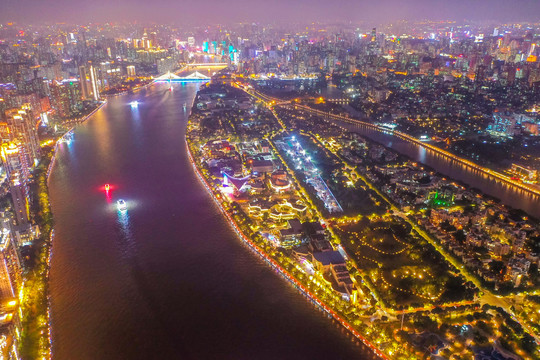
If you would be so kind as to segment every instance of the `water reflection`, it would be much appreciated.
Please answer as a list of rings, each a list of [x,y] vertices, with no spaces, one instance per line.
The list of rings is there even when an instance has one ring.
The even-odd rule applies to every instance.
[[[131,258],[135,255],[134,251],[135,245],[135,238],[132,229],[132,225],[129,214],[127,209],[117,209],[117,223],[119,231],[119,238],[118,240],[119,250],[123,258],[127,260]]]
[[[130,239],[132,238],[132,234],[130,228],[130,222],[129,215],[127,209],[122,210],[118,208],[117,212],[118,218],[118,224],[119,224],[125,239]]]
[[[111,204],[112,200],[112,190],[108,189],[106,189],[105,192],[106,196],[106,200],[108,204]]]
[[[421,147],[418,147],[418,159],[421,163],[425,163],[426,159],[427,152],[425,148]],[[430,155],[432,155],[431,153]]]
[[[138,122],[139,124],[140,120],[139,104],[140,104],[137,100],[137,106],[135,106],[131,105],[131,115],[133,119],[134,119],[137,124]]]
[[[111,152],[112,148],[112,144],[111,131],[110,121],[108,121],[104,111],[98,111],[93,117],[91,124],[93,132],[94,130],[97,136],[95,137],[97,150],[101,159],[105,161],[110,159]],[[115,106],[109,102],[105,107],[114,107],[114,110],[118,111],[117,106]],[[120,117],[124,115],[123,112],[119,112]]]

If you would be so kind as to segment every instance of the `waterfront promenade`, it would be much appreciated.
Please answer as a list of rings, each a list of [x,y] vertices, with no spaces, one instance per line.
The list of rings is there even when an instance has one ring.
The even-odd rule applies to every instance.
[[[192,155],[188,141],[186,141],[186,146],[188,155],[197,176],[208,193],[226,218],[231,227],[242,241],[255,253],[306,297],[311,303],[321,310],[325,312],[333,319],[339,323],[381,359],[389,360],[390,358],[382,352],[373,344],[363,336],[350,324],[341,316],[333,310],[320,299],[289,272],[281,266],[264,251],[261,247],[256,244],[247,236],[244,233],[233,218],[216,197],[214,191],[198,168],[197,163]]]

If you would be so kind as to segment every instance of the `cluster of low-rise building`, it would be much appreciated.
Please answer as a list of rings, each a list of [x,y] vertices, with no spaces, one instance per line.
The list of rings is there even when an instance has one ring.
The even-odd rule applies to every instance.
[[[219,188],[223,196],[232,202],[237,202],[254,224],[258,224],[258,230],[275,248],[291,249],[296,258],[303,263],[309,263],[308,268],[317,270],[324,274],[335,290],[349,298],[353,293],[354,287],[343,256],[339,251],[335,250],[330,240],[330,236],[320,222],[314,221],[311,211],[295,190],[292,178],[270,148],[268,140],[245,142],[234,144],[222,139],[209,140],[203,145],[202,160],[217,183],[221,184]]]
[[[516,221],[511,219],[509,212],[496,205],[486,206],[480,199],[476,205],[479,209],[475,209],[474,214],[466,214],[460,209],[451,210],[445,209],[432,209],[429,217],[419,217],[419,221],[449,250],[480,277],[486,281],[494,284],[496,289],[506,283],[516,287],[522,286],[526,288],[537,285],[529,281],[529,271],[532,264],[539,265],[540,258],[539,254],[533,252],[527,243],[528,239],[537,238],[540,234],[539,229],[526,221]],[[456,236],[457,231],[464,235]],[[496,262],[499,266],[493,266]]]
[[[214,92],[211,88],[202,91],[195,101],[196,108],[188,125],[192,131],[192,138],[200,144],[199,159],[211,178],[221,198],[230,204],[235,204],[248,219],[249,226],[262,236],[268,244],[286,253],[308,273],[319,272],[328,284],[344,297],[350,299],[354,292],[354,285],[350,276],[343,254],[336,250],[332,244],[330,232],[317,220],[314,209],[310,208],[299,189],[294,176],[283,162],[272,144],[273,140],[265,136],[273,126],[272,120],[261,115],[256,119],[258,131],[239,134],[232,131],[248,119],[242,117],[251,115],[257,112],[257,104],[246,100],[244,109],[240,110],[238,104],[245,100],[235,94],[231,96],[230,89],[216,87]],[[284,141],[296,141],[289,137],[275,143],[282,152],[286,152]],[[303,156],[307,156],[302,147],[294,148]],[[305,171],[312,171],[316,170],[313,166],[308,164]],[[213,132],[208,131],[208,126],[215,127]]]
[[[358,165],[359,170],[369,181],[378,186],[383,194],[400,207],[403,212],[413,214],[414,219],[423,226],[449,251],[485,282],[493,284],[495,289],[514,287],[528,288],[537,286],[535,276],[530,276],[530,271],[538,268],[540,256],[530,244],[540,236],[540,229],[537,224],[522,215],[516,215],[513,211],[430,170],[422,165],[396,157],[394,152],[379,145],[367,143],[357,138],[337,138],[343,145],[340,152],[348,162]]]

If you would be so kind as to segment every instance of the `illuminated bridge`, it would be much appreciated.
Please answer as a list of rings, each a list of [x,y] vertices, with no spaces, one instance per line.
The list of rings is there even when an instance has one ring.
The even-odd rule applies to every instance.
[[[200,66],[217,67],[226,67],[230,64],[226,63],[219,62],[216,62],[212,63],[190,63],[186,65],[191,66]]]
[[[211,79],[210,77],[196,71],[189,75],[182,77],[175,74],[169,72],[161,76],[154,79],[154,82],[193,82],[210,81]]]

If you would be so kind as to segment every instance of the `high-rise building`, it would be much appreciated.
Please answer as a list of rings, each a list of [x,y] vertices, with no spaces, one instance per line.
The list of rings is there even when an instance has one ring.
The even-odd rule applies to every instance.
[[[90,82],[92,93],[93,98],[95,101],[99,100],[99,95],[98,80],[96,72],[96,69],[92,66],[90,65],[89,69],[90,77]]]
[[[5,110],[5,123],[7,128],[9,141],[18,141],[25,146],[27,162],[32,167],[39,160],[40,150],[37,128],[37,122],[29,104],[25,104],[18,108]]]
[[[81,89],[81,93],[83,100],[99,100],[99,93],[98,78],[96,73],[96,69],[91,65],[80,65],[79,68],[79,73]]]
[[[0,277],[0,281],[9,281],[9,286],[13,289],[13,293],[17,294],[22,284],[21,265],[18,251],[17,250],[17,245],[13,238],[11,231],[7,228],[0,228],[0,268],[3,262],[9,276],[5,279]],[[8,284],[4,284],[0,287],[7,287]]]
[[[136,72],[135,67],[134,65],[130,65],[126,67],[127,71],[127,76],[131,78],[137,77],[136,76]]]
[[[15,359],[19,357],[16,350],[18,346],[18,340],[21,329],[21,320],[17,311],[18,303],[17,299],[22,282],[21,269],[18,252],[8,229],[0,229],[0,318],[2,318],[2,325],[0,328],[0,357],[7,359]]]
[[[56,82],[53,83],[50,88],[51,92],[50,100],[51,106],[59,117],[64,119],[69,117],[78,115],[82,109],[81,92],[83,86],[79,86],[79,81],[73,80],[65,80],[60,83]]]
[[[482,65],[478,65],[480,66],[477,66],[475,76],[475,81],[479,83],[483,82],[485,80],[486,72],[486,66]]]
[[[375,55],[379,54],[378,44],[377,39],[376,28],[373,28],[371,32],[370,43],[369,41],[368,48],[368,54],[371,55]]]
[[[148,35],[148,39],[150,40],[150,47],[154,46],[155,47],[159,46],[158,45],[158,39],[157,34],[156,32],[152,32]]]
[[[87,84],[87,73],[86,68],[84,65],[80,65],[82,66],[79,66],[79,81],[81,89],[81,96],[83,100],[87,100],[89,98],[89,94]]]
[[[17,141],[13,141],[1,144],[1,153],[2,159],[4,163],[6,174],[7,172],[8,177],[15,174],[20,178],[22,182],[27,183],[29,177],[30,171],[30,167],[27,161],[27,157],[25,155],[24,145]]]
[[[28,185],[30,167],[27,161],[26,150],[24,145],[19,142],[10,142],[2,144],[1,149],[2,158],[5,165],[6,172],[9,180],[10,191],[13,201],[15,216],[18,224],[20,227],[29,223],[29,209],[30,199]]]

